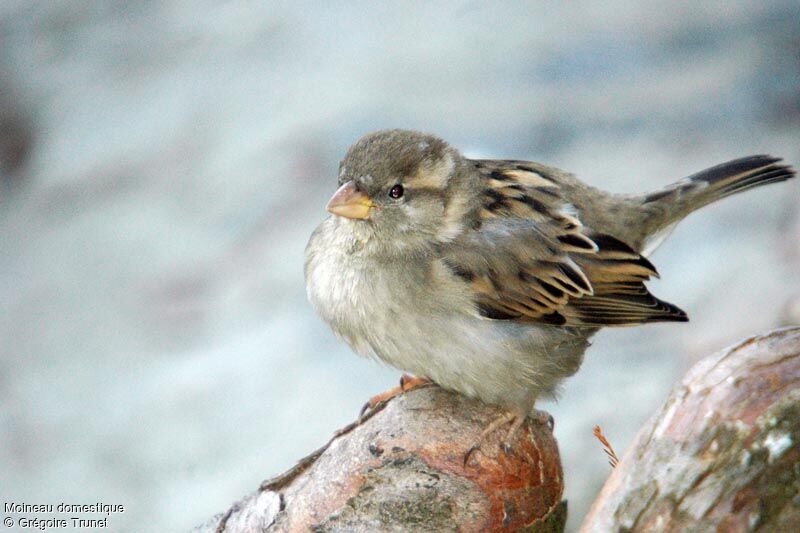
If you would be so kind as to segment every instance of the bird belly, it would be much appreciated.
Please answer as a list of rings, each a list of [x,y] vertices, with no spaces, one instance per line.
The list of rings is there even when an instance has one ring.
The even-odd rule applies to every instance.
[[[403,264],[377,269],[364,266],[340,248],[327,248],[328,256],[312,259],[307,266],[308,296],[315,308],[336,334],[361,355],[375,357],[400,370],[429,378],[441,386],[489,403],[529,411],[536,399],[553,395],[559,383],[578,369],[590,334],[581,334],[559,327],[478,317],[467,291],[462,294],[452,286],[430,283],[430,272]]]
[[[441,386],[481,400],[488,403],[529,411],[538,398],[553,396],[559,383],[577,370],[587,345],[586,337],[575,337],[553,327],[502,322],[467,316],[452,315],[448,316],[424,317],[404,325],[401,330],[390,328],[375,333],[384,337],[374,347],[378,357],[391,365],[416,375],[428,377]]]

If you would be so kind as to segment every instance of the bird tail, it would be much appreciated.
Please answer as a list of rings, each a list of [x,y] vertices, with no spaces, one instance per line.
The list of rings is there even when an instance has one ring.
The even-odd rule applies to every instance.
[[[764,185],[784,181],[795,176],[795,170],[787,165],[781,164],[781,159],[766,155],[755,155],[726,162],[704,170],[683,179],[657,191],[646,194],[638,198],[638,204],[651,215],[646,222],[648,235],[654,237],[647,239],[645,255],[653,250],[677,223],[690,213],[704,206],[733,194]]]
[[[796,172],[790,166],[779,164],[782,160],[768,155],[757,155],[738,159],[723,163],[699,172],[670,185],[663,189],[643,196],[643,204],[668,201],[685,215],[708,204],[733,194],[759,186],[786,180],[794,176]]]

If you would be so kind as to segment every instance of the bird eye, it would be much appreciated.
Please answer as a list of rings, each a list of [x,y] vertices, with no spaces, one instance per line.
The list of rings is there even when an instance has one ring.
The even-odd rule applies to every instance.
[[[404,193],[404,189],[402,185],[400,184],[396,184],[390,189],[389,194],[390,198],[398,199],[402,197]]]

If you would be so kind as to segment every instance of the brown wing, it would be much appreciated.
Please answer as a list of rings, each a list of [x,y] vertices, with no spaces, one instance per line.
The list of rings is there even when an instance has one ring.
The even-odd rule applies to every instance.
[[[585,326],[631,325],[656,321],[686,321],[686,314],[678,308],[651,295],[643,283],[658,273],[650,262],[622,241],[582,225],[577,210],[564,198],[557,177],[527,163],[515,161],[474,161],[474,165],[484,178],[483,204],[479,216],[481,223],[477,230],[464,233],[442,250],[442,261],[453,273],[469,284],[478,312],[489,319],[526,321],[560,325]]]

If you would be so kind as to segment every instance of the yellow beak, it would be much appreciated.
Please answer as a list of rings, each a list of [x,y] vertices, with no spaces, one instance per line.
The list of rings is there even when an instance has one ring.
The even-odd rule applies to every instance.
[[[330,199],[326,207],[327,211],[336,215],[352,219],[367,219],[374,204],[369,196],[357,189],[353,181],[348,181],[339,188]]]

